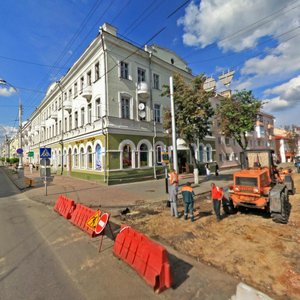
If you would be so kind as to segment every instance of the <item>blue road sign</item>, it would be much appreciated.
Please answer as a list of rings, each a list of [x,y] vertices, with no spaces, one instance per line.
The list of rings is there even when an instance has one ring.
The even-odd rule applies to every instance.
[[[51,148],[40,148],[40,158],[51,158]]]
[[[23,149],[21,148],[19,148],[15,151],[19,154],[22,154],[23,153]]]

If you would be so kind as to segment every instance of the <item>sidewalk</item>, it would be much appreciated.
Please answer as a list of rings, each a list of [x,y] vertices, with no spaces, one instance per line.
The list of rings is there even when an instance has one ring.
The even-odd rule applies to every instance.
[[[143,205],[163,203],[169,198],[166,192],[165,179],[144,181],[142,182],[122,184],[109,186],[97,183],[68,176],[55,175],[53,181],[47,186],[47,197],[43,182],[39,176],[39,172],[35,171],[31,174],[27,168],[25,168],[25,175],[27,178],[27,184],[31,178],[33,187],[25,190],[27,196],[34,200],[50,205],[54,205],[59,195],[62,194],[72,199],[77,203],[81,203],[87,206],[95,208],[101,208],[108,211],[114,215],[119,214],[120,210],[138,205]],[[205,176],[199,176],[199,185],[192,184],[195,193],[199,198],[210,192],[210,185],[213,182],[222,187],[230,185],[232,181],[232,175],[235,170],[227,170],[222,172],[219,176],[212,175],[208,178]],[[186,174],[184,178],[180,178],[180,186],[189,181],[193,183],[194,179],[193,174]],[[17,184],[18,180],[14,180]],[[19,181],[19,186],[22,187]]]

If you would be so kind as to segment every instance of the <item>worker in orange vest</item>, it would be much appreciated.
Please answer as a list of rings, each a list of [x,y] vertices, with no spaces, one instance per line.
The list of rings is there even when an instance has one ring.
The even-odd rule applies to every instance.
[[[213,207],[218,223],[221,219],[220,211],[221,207],[221,203],[223,196],[223,192],[222,188],[221,188],[217,186],[213,183],[211,185],[211,196],[213,204]]]
[[[171,169],[169,175],[169,185],[168,189],[169,193],[169,198],[170,204],[171,216],[176,216],[174,217],[178,218],[177,203],[177,197],[179,178],[177,172],[176,173],[175,169]]]
[[[194,206],[194,197],[195,195],[192,187],[190,182],[188,182],[182,187],[181,192],[183,197],[184,207],[184,219],[187,220],[188,216],[188,211],[190,211],[190,217],[192,223],[194,220],[193,210]]]

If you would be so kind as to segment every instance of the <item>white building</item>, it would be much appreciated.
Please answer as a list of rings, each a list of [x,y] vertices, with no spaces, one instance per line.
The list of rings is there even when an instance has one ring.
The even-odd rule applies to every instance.
[[[164,173],[161,164],[161,152],[167,150],[172,141],[164,131],[162,125],[164,108],[170,108],[170,98],[161,96],[163,85],[169,85],[169,77],[175,73],[179,73],[189,80],[193,78],[190,70],[184,61],[171,51],[155,46],[147,47],[141,49],[117,36],[116,29],[107,23],[100,28],[99,34],[80,57],[58,83],[50,85],[46,95],[37,109],[31,116],[24,128],[24,136],[25,152],[34,151],[34,160],[36,164],[40,161],[39,152],[39,147],[48,147],[52,149],[52,155],[51,162],[53,171],[65,173],[82,178],[98,180],[108,183],[117,183],[131,180],[155,177]]]

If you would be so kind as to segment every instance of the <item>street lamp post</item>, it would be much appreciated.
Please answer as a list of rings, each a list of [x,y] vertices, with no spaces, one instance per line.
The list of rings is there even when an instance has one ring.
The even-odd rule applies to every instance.
[[[22,142],[22,112],[23,112],[22,108],[22,104],[21,97],[18,91],[13,85],[9,83],[5,80],[0,78],[0,84],[6,85],[10,87],[17,93],[19,100],[18,106],[19,116],[19,131],[18,148],[19,146],[18,153],[19,157],[18,172],[18,177],[20,178],[24,177],[23,155]]]

